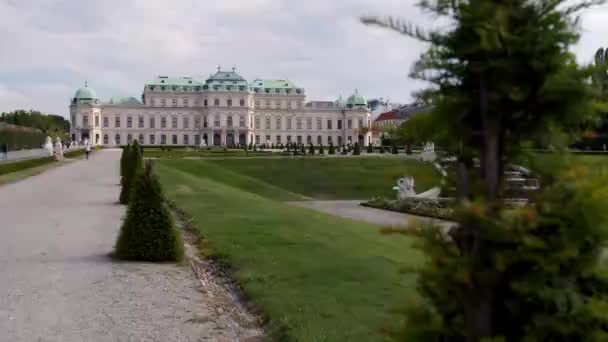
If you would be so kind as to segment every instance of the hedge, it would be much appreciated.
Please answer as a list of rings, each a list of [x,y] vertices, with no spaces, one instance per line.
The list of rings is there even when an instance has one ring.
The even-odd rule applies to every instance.
[[[11,126],[13,125],[4,127],[0,126],[0,145],[7,144],[10,151],[24,149],[41,148],[45,141],[46,136],[43,132],[31,129],[22,128],[14,128],[20,126]]]
[[[40,166],[54,162],[54,157],[42,157],[44,158],[29,159],[21,161],[13,162],[0,163],[0,175],[2,175],[27,169]]]

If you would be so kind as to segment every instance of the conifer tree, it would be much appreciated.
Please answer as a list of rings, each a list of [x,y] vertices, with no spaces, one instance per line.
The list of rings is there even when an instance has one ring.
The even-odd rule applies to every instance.
[[[367,153],[373,153],[373,147],[371,143],[372,142],[368,143],[367,149]]]
[[[306,153],[304,144],[300,144],[300,151],[303,155],[304,154]]]
[[[393,142],[392,147],[392,154],[398,154],[398,149],[397,145]]]
[[[335,150],[332,142],[329,142],[329,149],[328,154],[333,155],[335,154]]]
[[[360,155],[360,153],[361,153],[359,144],[356,142],[354,145],[353,151],[353,155]]]
[[[145,168],[139,168],[133,186],[133,190],[127,211],[127,215],[121,228],[115,247],[114,256],[123,260],[148,261],[158,262],[165,261],[180,261],[184,256],[183,245],[180,233],[175,226],[170,212],[165,204],[160,184],[153,170],[152,161],[148,161]]]
[[[314,155],[315,153],[314,145],[311,143],[310,142],[309,149],[309,154]]]
[[[324,155],[324,148],[322,144],[320,144],[318,150],[319,150],[319,154],[322,155]]]
[[[128,146],[122,148],[122,151],[120,161],[120,171],[121,183],[124,176],[128,167],[127,165],[129,157],[130,147],[130,145],[126,145]]]
[[[125,163],[125,173],[121,180],[121,189],[119,201],[122,204],[128,204],[130,197],[131,193],[131,189],[137,173],[137,171],[141,169],[143,165],[143,161],[140,150],[138,142],[135,140],[133,144],[127,148],[129,148],[127,161]]]

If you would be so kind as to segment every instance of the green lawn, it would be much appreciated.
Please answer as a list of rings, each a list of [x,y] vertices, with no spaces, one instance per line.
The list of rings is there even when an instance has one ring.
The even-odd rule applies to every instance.
[[[247,152],[241,149],[231,149],[227,150],[221,149],[213,149],[209,150],[205,149],[192,149],[178,148],[174,149],[168,148],[164,149],[146,148],[144,150],[144,157],[149,158],[175,159],[188,158],[214,158],[237,157],[249,157],[272,156],[272,152],[259,152],[249,151]]]
[[[316,177],[291,176],[277,176],[275,181],[262,175],[262,165],[268,165],[267,171],[288,170],[327,176],[332,174],[328,170],[317,172],[305,168],[313,166],[306,161],[280,160],[289,163],[287,168],[281,169],[273,162],[266,164],[256,160],[256,167],[231,161],[222,162],[161,160],[157,164],[157,171],[166,194],[180,208],[193,215],[195,227],[209,240],[214,255],[233,267],[234,275],[248,297],[295,341],[382,341],[380,328],[396,319],[387,311],[394,306],[403,304],[415,294],[413,276],[400,274],[399,270],[405,266],[414,266],[420,263],[422,255],[411,248],[412,238],[380,235],[377,227],[289,205],[273,199],[296,196],[278,186],[291,185],[290,190],[311,195],[315,192],[295,184],[303,179],[313,182]],[[334,187],[331,194],[349,195],[353,193]],[[355,160],[342,163],[344,173],[352,166]],[[257,177],[265,182],[254,183]]]
[[[220,173],[227,172],[237,177],[233,180],[240,183],[234,185],[240,187],[244,186],[241,182],[244,178],[256,180],[256,184],[245,188],[250,191],[266,195],[266,189],[258,191],[259,182],[284,189],[275,193],[271,191],[267,194],[272,198],[285,199],[284,191],[290,192],[318,199],[368,199],[375,196],[395,197],[396,192],[392,188],[396,183],[397,179],[406,175],[415,176],[415,190],[422,193],[438,183],[438,174],[432,166],[418,161],[395,158],[369,157],[347,158],[305,158],[243,159],[226,159],[207,161],[200,161],[196,164],[179,164],[185,168],[194,169],[198,168],[205,169],[206,176],[229,183],[233,182],[230,178]]]

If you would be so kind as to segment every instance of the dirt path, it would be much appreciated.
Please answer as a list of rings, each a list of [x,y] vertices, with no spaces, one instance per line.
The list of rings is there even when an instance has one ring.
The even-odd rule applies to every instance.
[[[407,226],[412,219],[430,221],[449,227],[451,223],[446,221],[413,215],[360,206],[361,200],[336,200],[332,201],[299,201],[289,202],[290,204],[309,208],[325,212],[334,215],[364,221],[383,226]]]
[[[252,322],[253,318],[234,313],[230,304],[231,299],[214,285],[202,283],[195,277],[187,262],[184,266],[168,264],[122,263],[113,262],[109,258],[125,208],[115,204],[119,194],[118,179],[119,150],[106,150],[94,154],[91,160],[76,161],[19,182],[0,187],[0,337],[1,341],[245,341],[260,333]]]

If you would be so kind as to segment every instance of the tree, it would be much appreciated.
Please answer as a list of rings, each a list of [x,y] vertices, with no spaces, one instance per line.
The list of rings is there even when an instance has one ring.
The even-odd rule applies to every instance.
[[[575,13],[600,1],[583,1],[571,5],[565,1],[428,0],[420,3],[423,8],[453,23],[447,30],[425,32],[393,18],[384,19],[369,17],[361,19],[364,23],[386,27],[427,42],[430,46],[413,68],[412,77],[430,82],[433,86],[425,92],[435,107],[430,116],[442,136],[456,143],[446,147],[456,155],[457,225],[446,235],[438,228],[414,230],[423,237],[423,249],[431,260],[419,273],[418,287],[428,303],[408,310],[409,328],[396,330],[392,336],[399,339],[423,340],[480,341],[485,338],[547,341],[600,340],[606,337],[604,328],[608,322],[605,316],[587,306],[608,305],[606,298],[607,281],[596,273],[599,258],[597,252],[606,241],[606,234],[598,227],[607,223],[606,215],[597,199],[593,203],[580,192],[590,184],[574,184],[571,178],[547,185],[535,204],[513,211],[506,211],[502,197],[505,165],[522,153],[521,147],[541,134],[555,135],[555,131],[573,132],[580,123],[590,120],[594,114],[590,107],[590,90],[586,82],[590,74],[588,69],[578,67],[568,48],[577,41]],[[557,210],[568,196],[575,198],[576,206]],[[559,301],[569,298],[566,310]],[[479,159],[480,168],[476,171],[474,159]],[[593,216],[582,223],[576,218]]]
[[[333,155],[335,154],[335,150],[332,142],[329,142],[329,147],[328,154]]]
[[[592,78],[592,83],[602,100],[608,100],[608,48],[599,48],[596,52],[594,60],[595,64],[595,67]]]
[[[367,153],[373,153],[373,147],[371,143],[372,142],[368,143],[367,149]]]
[[[291,143],[287,143],[287,152],[290,152],[291,150]]]
[[[361,153],[359,144],[356,142],[355,142],[353,151],[353,155],[360,155],[360,153]]]
[[[393,142],[391,150],[392,154],[398,154],[398,149],[397,145]]]
[[[126,171],[128,167],[127,163],[128,163],[129,156],[128,155],[130,151],[130,145],[125,146],[127,147],[122,148],[122,151],[120,161],[120,173],[121,181],[122,183],[122,178],[125,177]]]
[[[304,144],[300,144],[300,151],[303,155],[304,154],[306,153]]]
[[[129,149],[129,151],[127,154],[127,159],[125,163],[125,172],[121,179],[121,189],[119,201],[122,204],[128,204],[131,197],[132,188],[138,171],[143,167],[143,159],[140,151],[139,144],[136,139],[132,145],[125,147]]]
[[[248,150],[249,149],[251,152],[254,148],[253,147],[253,141],[250,141],[249,146]]]
[[[310,143],[309,146],[309,154],[314,155],[315,151],[314,147],[312,143]]]
[[[121,228],[115,247],[114,255],[119,259],[128,260],[161,262],[159,261],[180,261],[184,256],[183,244],[180,233],[176,228],[169,210],[165,204],[160,184],[153,171],[152,162],[148,160],[145,169],[139,167],[134,181],[133,190],[129,204],[126,217]]]

